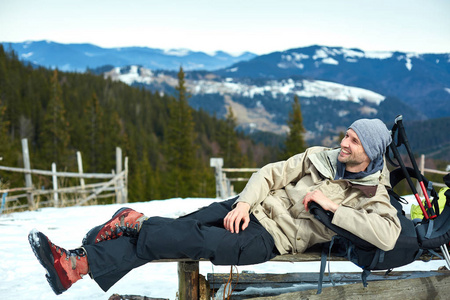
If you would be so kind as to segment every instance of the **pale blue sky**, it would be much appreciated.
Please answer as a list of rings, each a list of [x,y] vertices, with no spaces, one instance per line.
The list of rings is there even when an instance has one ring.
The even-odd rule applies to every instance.
[[[91,43],[104,47],[141,46],[156,48],[183,48],[208,52],[222,50],[233,53],[248,51],[261,54],[317,44],[358,48],[368,51],[398,51],[426,53],[450,53],[450,0],[275,0],[271,1],[259,0],[129,0],[0,0],[0,41],[17,42],[28,40],[50,40],[63,43]]]

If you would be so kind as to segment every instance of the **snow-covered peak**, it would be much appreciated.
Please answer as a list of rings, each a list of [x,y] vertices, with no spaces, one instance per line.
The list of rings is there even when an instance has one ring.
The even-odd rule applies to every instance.
[[[305,48],[297,49],[293,49],[289,51],[286,51],[281,54],[281,60],[278,64],[278,67],[283,69],[294,68],[304,69],[306,62],[313,62],[316,68],[323,64],[333,65],[337,65],[341,62],[357,63],[361,59],[375,59],[380,60],[389,59],[394,57],[399,61],[404,61],[406,69],[411,70],[413,66],[412,58],[421,59],[421,55],[414,52],[409,52],[405,53],[401,52],[383,51],[367,51],[367,52],[357,49],[353,49],[337,47],[315,46],[311,55],[311,49],[305,50]],[[309,55],[301,51],[308,51]]]
[[[164,50],[164,54],[169,55],[181,57],[189,55],[192,52],[188,49],[181,48],[179,49],[170,49]]]

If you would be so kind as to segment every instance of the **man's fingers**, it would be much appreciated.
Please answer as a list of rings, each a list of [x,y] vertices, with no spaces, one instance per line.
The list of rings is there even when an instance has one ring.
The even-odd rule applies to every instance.
[[[231,232],[232,234],[234,231],[234,226],[236,217],[233,211],[232,211],[228,213],[224,219],[224,225],[225,229]]]
[[[237,233],[239,233],[239,226],[242,218],[238,216],[234,221],[235,231]]]
[[[231,231],[230,229],[231,229],[230,223],[231,221],[231,213],[232,212],[228,213],[224,219],[224,225],[225,229]]]
[[[248,218],[247,216],[245,219],[244,217],[244,222],[242,226],[242,230],[244,230],[248,227],[250,220],[249,216]]]
[[[308,211],[309,196],[309,192],[304,198],[303,203],[306,211]]]
[[[248,204],[239,202],[236,207],[225,216],[224,221],[224,228],[232,233],[237,232],[235,233],[239,233],[240,229],[241,222],[243,222],[241,229],[243,230],[247,227],[250,220],[249,214],[248,209],[249,211],[249,206]]]

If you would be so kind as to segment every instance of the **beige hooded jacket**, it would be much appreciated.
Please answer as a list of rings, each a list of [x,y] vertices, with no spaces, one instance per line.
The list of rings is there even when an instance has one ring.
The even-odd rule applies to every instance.
[[[353,180],[334,180],[336,171],[337,159],[340,149],[332,149],[321,147],[313,147],[308,149],[303,153],[296,155],[285,161],[268,164],[252,175],[248,183],[236,201],[250,204],[250,211],[271,234],[274,238],[276,247],[281,254],[303,252],[309,247],[315,244],[330,241],[335,233],[328,229],[303,207],[303,199],[308,192],[316,190],[320,191],[339,206],[334,215],[332,223],[349,231],[385,251],[393,248],[402,228],[396,215],[397,211],[390,203],[386,188],[389,184],[389,173],[386,166],[380,171],[361,179]]]

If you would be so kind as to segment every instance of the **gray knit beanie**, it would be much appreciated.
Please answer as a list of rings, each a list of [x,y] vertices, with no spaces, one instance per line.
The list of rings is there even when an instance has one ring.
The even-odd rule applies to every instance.
[[[387,147],[388,147],[392,140],[390,132],[382,121],[378,119],[359,119],[352,124],[349,128],[355,131],[359,138],[366,153],[371,161],[375,160],[379,157],[384,155]]]

